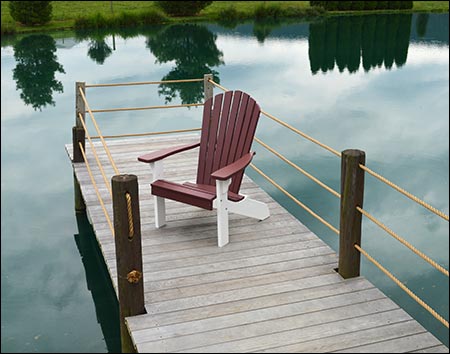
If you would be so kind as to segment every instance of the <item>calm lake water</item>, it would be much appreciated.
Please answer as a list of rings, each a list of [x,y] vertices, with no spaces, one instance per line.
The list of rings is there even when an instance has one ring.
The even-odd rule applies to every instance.
[[[317,23],[265,23],[232,25],[192,24],[150,28],[141,32],[93,33],[36,34],[2,39],[1,62],[1,352],[112,352],[120,349],[116,300],[86,219],[74,214],[72,169],[63,145],[71,141],[71,128],[74,123],[75,82],[100,83],[150,81],[203,77],[204,73],[213,73],[216,80],[229,89],[239,89],[250,93],[264,109],[338,151],[354,148],[366,151],[367,166],[444,212],[449,214],[449,14],[338,17]],[[393,230],[447,269],[449,265],[449,223],[367,175],[364,208]],[[449,280],[364,217],[362,246],[448,321],[449,315]],[[257,136],[339,192],[340,159],[262,116]],[[87,96],[92,108],[130,107],[197,102],[202,100],[202,84],[184,84],[88,89]],[[339,228],[339,202],[335,197],[254,143],[256,153],[255,164],[308,206],[335,226]],[[96,114],[103,135],[200,127],[201,108]],[[448,346],[448,330],[363,257],[362,273]],[[334,249],[338,249],[337,236],[281,194],[249,168],[249,175]]]

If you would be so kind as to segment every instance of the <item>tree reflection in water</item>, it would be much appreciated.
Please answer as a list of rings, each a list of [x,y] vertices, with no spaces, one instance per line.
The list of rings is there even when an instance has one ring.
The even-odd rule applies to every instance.
[[[14,45],[14,57],[16,61],[16,66],[13,71],[13,78],[16,83],[16,89],[21,91],[20,96],[26,105],[30,105],[36,110],[42,110],[42,108],[49,104],[54,106],[53,96],[53,92],[63,93],[63,85],[55,76],[56,72],[65,73],[62,65],[57,62],[56,51],[56,42],[50,35],[31,35],[23,38]]]
[[[376,15],[329,18],[324,21],[310,24],[309,45],[309,55],[311,72],[315,75],[320,69],[323,73],[334,69],[335,64],[341,73],[346,69],[351,73],[358,71],[361,64],[366,72],[373,68],[383,66],[387,69],[391,69],[394,63],[399,67],[406,64],[411,30],[412,14],[398,14],[394,15]]]
[[[182,25],[174,25],[166,28],[147,39],[147,46],[157,59],[157,63],[165,63],[171,61],[175,61],[175,67],[166,75],[162,79],[162,81],[171,80],[202,78],[204,74],[213,73],[214,81],[219,82],[218,72],[212,69],[212,67],[224,64],[223,59],[223,53],[217,48],[216,43],[217,35],[208,30],[205,26],[193,24],[184,24]],[[158,94],[165,96],[166,103],[171,102],[178,94],[183,104],[203,102],[203,82],[160,84]]]

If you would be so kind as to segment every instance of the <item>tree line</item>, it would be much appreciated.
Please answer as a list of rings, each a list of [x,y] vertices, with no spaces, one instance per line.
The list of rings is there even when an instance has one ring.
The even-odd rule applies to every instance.
[[[324,21],[310,24],[309,45],[310,68],[314,75],[319,71],[326,72],[337,67],[341,73],[346,69],[351,73],[358,71],[361,65],[366,72],[373,68],[383,66],[387,69],[391,69],[394,63],[398,68],[406,63],[410,38],[412,14],[397,14],[395,15],[370,15],[362,17],[349,17],[329,18]]]

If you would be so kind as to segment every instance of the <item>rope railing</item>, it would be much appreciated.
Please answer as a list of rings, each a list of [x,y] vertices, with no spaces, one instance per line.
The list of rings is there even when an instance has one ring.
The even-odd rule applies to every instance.
[[[98,125],[90,108],[84,93],[82,89],[80,87],[79,91],[84,102],[94,125],[97,132],[107,155],[116,174],[118,175],[120,174],[118,169],[112,157],[105,141],[98,126]]]
[[[100,161],[99,160],[97,152],[87,128],[82,115],[83,114],[79,113],[79,118],[88,139],[97,164],[104,180],[106,186],[112,198],[112,191],[110,185],[106,176],[102,165]]]
[[[363,249],[359,245],[355,244],[354,247],[386,275],[392,280],[403,290],[418,303],[428,311],[432,315],[443,324],[449,329],[449,323],[433,309],[415,294],[407,287],[401,282],[391,273],[372,257]]]
[[[373,171],[365,166],[360,164],[359,167],[374,177],[378,179],[399,192],[429,210],[442,218],[447,221],[449,221],[449,216],[427,203],[398,186],[384,177]]]
[[[93,113],[101,113],[110,112],[129,111],[147,110],[156,109],[167,109],[172,108],[189,107],[193,107],[202,106],[205,104],[201,103],[193,103],[191,104],[169,105],[152,106],[138,107],[119,108],[105,109],[94,109],[90,111]]]
[[[282,155],[259,139],[260,138],[255,137],[254,140],[271,152],[285,162],[309,178],[332,194],[339,198],[340,198],[340,193],[337,192],[315,177],[310,174],[306,171]]]
[[[89,106],[84,93],[80,86],[80,95],[86,107],[81,112],[88,112],[91,118],[98,135],[90,136],[87,130],[86,124],[81,113],[78,116],[88,139],[96,161],[109,192],[112,196],[112,192],[94,146],[92,139],[100,139],[110,162],[116,174],[120,174],[104,139],[109,138],[135,137],[200,131],[201,128],[184,129],[167,131],[103,136],[94,117],[94,113],[129,111],[203,106],[203,103],[184,104],[174,105],[101,109],[92,110]],[[357,206],[356,210],[370,220],[435,268],[448,277],[450,272],[419,250],[363,209]],[[376,266],[417,302],[448,328],[448,322],[402,283],[356,243],[353,246]],[[449,221],[449,216],[408,192],[362,164],[358,167],[442,218]],[[307,212],[339,236],[340,231],[300,201],[263,172],[252,163],[249,165],[260,175]],[[254,140],[259,144],[292,167],[338,198],[341,198],[341,194],[330,187],[291,161],[255,136]],[[273,115],[261,110],[263,115],[339,157],[344,156],[345,152],[341,153],[278,118]],[[105,87],[124,86],[186,82],[201,82],[207,79],[202,79],[173,80],[161,81],[135,82],[113,84],[101,84],[85,85],[85,87]],[[87,159],[83,146],[79,143],[81,151],[96,193],[106,217],[109,227],[114,236],[114,229],[102,199]],[[133,216],[131,195],[127,191],[125,195],[128,218],[128,236],[131,241],[135,233],[133,222]],[[208,78],[207,80],[210,84],[226,92],[230,90]],[[205,85],[205,96],[207,91]],[[356,163],[355,168],[358,168]]]
[[[180,83],[197,82],[204,81],[203,77],[202,79],[191,79],[175,80],[155,81],[139,82],[119,83],[99,84],[95,84],[85,85],[86,88],[105,87],[109,87],[130,86],[140,85],[161,84]]]
[[[105,206],[102,198],[99,191],[90,167],[85,151],[81,142],[79,142],[79,146],[86,165],[88,173],[95,191],[98,199],[100,203],[105,216],[110,229],[113,236],[114,236],[114,229],[110,218]]]
[[[174,130],[168,131],[151,132],[143,133],[132,133],[128,134],[110,135],[103,135],[103,138],[108,138],[112,139],[114,138],[133,137],[146,136],[159,135],[190,132],[199,131],[202,129],[200,128],[193,128],[189,129]],[[93,136],[90,138],[94,139],[98,139],[101,137],[99,136]]]
[[[292,126],[278,118],[268,113],[263,110],[260,110],[262,114],[280,124],[301,136],[314,143],[331,152],[340,158],[341,154],[341,153],[334,149],[322,143],[316,139],[313,138],[296,128]],[[209,79],[208,81],[215,86],[223,90],[224,91],[229,91],[228,89],[214,82],[213,80]]]
[[[250,166],[257,172],[272,184],[278,189],[281,191],[292,200],[310,214],[334,232],[339,235],[339,230],[310,209],[282,187],[253,164],[251,163],[250,162]]]
[[[361,208],[357,205],[356,209],[385,231],[390,235],[396,239],[408,248],[435,268],[444,274],[444,275],[449,276],[449,271],[447,270],[429,257],[425,255],[425,254],[418,250],[408,242],[386,226],[366,211]]]
[[[339,157],[341,156],[341,153],[325,144],[324,144],[299,130],[296,128],[268,113],[262,110],[260,112],[269,118],[289,129],[299,135],[312,142],[329,151],[335,155]]]
[[[230,90],[226,88],[215,82],[212,79],[208,79],[209,82],[215,86],[226,92],[227,91],[228,91]]]
[[[359,166],[368,173],[390,186],[399,192],[403,194],[412,200],[426,208],[447,221],[449,221],[449,216],[427,203],[421,200],[415,196],[391,182],[384,177],[376,173],[365,166],[360,164]],[[278,118],[262,110],[261,109],[261,113],[273,120],[298,134],[314,143],[331,152],[339,157],[342,156],[340,152],[328,146],[313,138]],[[209,79],[208,81],[215,86],[225,91],[230,91],[226,88]]]

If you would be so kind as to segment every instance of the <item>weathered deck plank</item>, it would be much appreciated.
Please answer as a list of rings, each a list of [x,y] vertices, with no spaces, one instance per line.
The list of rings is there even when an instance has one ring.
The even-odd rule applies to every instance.
[[[344,280],[334,270],[337,265],[337,257],[334,251],[245,176],[241,192],[267,203],[272,217],[262,222],[236,215],[230,215],[230,244],[218,249],[215,213],[167,200],[167,226],[161,229],[154,228],[153,203],[149,185],[151,178],[149,167],[137,161],[137,156],[165,147],[198,141],[198,134],[178,136],[108,140],[109,149],[120,172],[138,175],[141,219],[144,277],[144,288],[147,314],[128,318],[127,324],[138,352],[405,352],[449,352],[446,347],[368,281],[362,277]],[[95,232],[116,292],[117,278],[114,239],[84,163],[78,163],[73,165],[87,206],[87,212]],[[165,177],[175,181],[194,180],[196,171],[197,151],[190,151],[178,156],[169,157],[165,166]],[[111,197],[88,144],[86,149],[93,175],[112,221]],[[109,180],[115,174],[99,141],[94,143]],[[67,144],[66,149],[70,157],[73,147]]]

